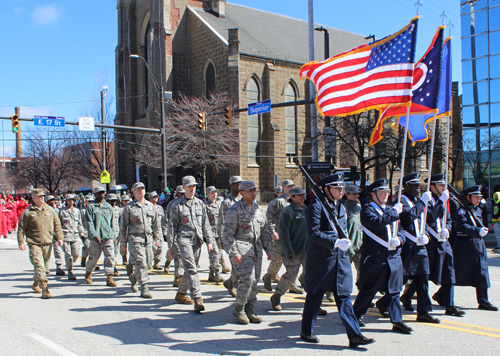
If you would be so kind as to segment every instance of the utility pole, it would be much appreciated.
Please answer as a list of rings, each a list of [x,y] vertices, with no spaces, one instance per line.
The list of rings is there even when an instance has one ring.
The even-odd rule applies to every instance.
[[[317,112],[315,103],[310,105],[311,138],[311,153],[313,162],[318,162],[318,133]],[[309,61],[314,61],[314,30],[313,7],[313,0],[308,0],[308,22],[309,56]],[[316,96],[316,92],[315,87],[312,81],[309,81],[309,85],[310,99],[313,100]]]
[[[107,169],[106,160],[106,132],[104,127],[101,128],[102,136],[102,143],[101,141],[102,148],[101,153],[102,151],[102,161],[103,171]],[[106,92],[108,91],[108,86],[103,86],[101,92],[101,118],[102,118],[101,122],[104,126],[105,122],[105,109],[104,105]],[[108,188],[108,184],[106,184],[106,188]],[[106,192],[108,192],[108,189],[106,189]]]

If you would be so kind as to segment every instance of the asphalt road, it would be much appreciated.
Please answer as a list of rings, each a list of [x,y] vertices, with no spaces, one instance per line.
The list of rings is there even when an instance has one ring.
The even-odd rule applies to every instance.
[[[307,344],[298,339],[304,295],[286,295],[282,298],[283,312],[271,311],[270,294],[259,284],[261,291],[255,310],[265,321],[260,324],[239,325],[233,316],[234,300],[223,287],[208,283],[208,256],[205,249],[202,254],[200,275],[206,310],[203,314],[195,314],[192,306],[178,304],[173,300],[177,289],[172,287],[173,276],[151,271],[150,287],[155,299],[147,300],[132,292],[123,266],[117,265],[123,276],[117,277],[118,288],[106,287],[103,270],[94,273],[94,284],[86,285],[84,281],[84,269],[78,266],[75,272],[79,280],[72,282],[65,277],[49,276],[49,286],[54,298],[45,301],[31,290],[33,272],[27,252],[19,251],[15,237],[12,233],[9,238],[0,240],[0,355],[150,355],[182,354],[259,355],[325,355],[335,351],[343,351],[346,355],[369,351],[373,355],[424,355],[428,354],[455,355],[497,355],[500,344],[500,313],[478,310],[473,287],[456,287],[456,304],[468,313],[464,318],[444,316],[444,308],[434,304],[434,314],[442,320],[440,325],[415,323],[415,313],[404,312],[404,319],[415,329],[412,335],[393,334],[388,319],[381,319],[376,309],[371,309],[364,319],[369,324],[362,330],[364,335],[375,338],[377,343],[354,350],[348,348],[348,340],[333,303],[324,302],[329,315],[318,319],[315,332],[321,340],[321,344]],[[490,301],[500,307],[500,254],[490,253],[490,270],[492,286],[489,290]],[[438,288],[431,284],[429,292],[434,293]],[[53,259],[50,266],[55,267]]]

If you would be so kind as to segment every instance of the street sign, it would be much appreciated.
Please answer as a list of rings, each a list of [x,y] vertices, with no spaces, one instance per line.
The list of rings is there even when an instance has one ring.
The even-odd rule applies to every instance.
[[[266,113],[271,111],[271,99],[263,101],[248,104],[248,115],[254,115],[259,114]]]
[[[82,131],[95,131],[94,120],[94,118],[92,117],[79,117],[79,130]]]
[[[63,117],[47,116],[43,116],[35,115],[34,118],[34,125],[37,126],[41,126],[60,127],[65,127],[65,118]]]
[[[109,172],[107,170],[103,170],[103,171],[100,176],[100,182],[103,184],[107,184],[111,183],[111,178]]]

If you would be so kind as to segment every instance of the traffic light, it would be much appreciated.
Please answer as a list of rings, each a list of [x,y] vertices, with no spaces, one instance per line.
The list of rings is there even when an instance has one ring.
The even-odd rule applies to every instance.
[[[16,133],[17,132],[20,130],[20,126],[19,115],[15,114],[11,116],[12,122],[12,132]]]
[[[206,113],[198,113],[199,120],[198,118],[199,124],[198,128],[202,131],[206,131]]]
[[[232,126],[232,117],[233,111],[232,107],[226,107],[225,109],[226,113],[225,116],[227,120],[225,122],[228,126]]]

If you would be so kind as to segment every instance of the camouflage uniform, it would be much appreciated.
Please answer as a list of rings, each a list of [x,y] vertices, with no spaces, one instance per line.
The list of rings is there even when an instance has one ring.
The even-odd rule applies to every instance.
[[[210,253],[209,251],[210,267],[212,271],[213,269],[213,273],[217,274],[221,271],[221,267],[220,262],[224,260],[221,255],[221,248],[219,235],[217,233],[217,224],[221,202],[216,200],[212,203],[208,198],[206,203],[206,209],[208,218],[212,231],[215,241],[213,245],[213,249]]]
[[[152,248],[153,238],[155,243],[160,242],[161,232],[161,224],[153,204],[149,201],[145,201],[141,204],[134,199],[126,205],[123,211],[120,222],[120,246],[125,247],[128,245],[131,257],[135,262],[135,267],[134,275],[131,279],[135,278],[143,287],[149,281],[148,268],[151,264],[153,259]]]
[[[115,236],[118,237],[119,236],[120,224],[119,226],[120,220],[120,218],[123,210],[122,207],[117,206],[113,206],[113,214],[114,224]],[[116,237],[115,242],[115,266],[116,264],[116,260],[118,256],[119,252],[119,241]]]
[[[169,218],[173,207],[180,198],[176,198],[169,202],[167,206],[166,211],[162,220],[162,227],[164,239],[167,243],[169,248],[173,248],[174,256],[174,276],[179,277],[184,276],[184,268],[182,264],[180,252],[178,247],[171,237],[168,236],[168,228]]]
[[[153,247],[154,251],[154,260],[155,264],[161,262],[163,250],[163,241],[161,238],[160,243],[160,244],[157,248],[156,245]],[[163,218],[165,214],[164,210],[161,205],[156,204],[154,207],[157,214],[157,220],[161,223]]]
[[[233,266],[238,279],[236,305],[243,306],[248,303],[253,306],[256,302],[257,298],[257,284],[260,279],[262,264],[262,247],[268,253],[272,253],[272,247],[270,238],[268,234],[264,234],[266,227],[266,220],[262,210],[255,202],[250,208],[242,199],[230,207],[225,216],[222,237],[224,247],[232,260],[238,255],[242,255],[242,262],[238,264],[234,263]]]
[[[202,245],[204,238],[207,244],[215,243],[207,216],[205,204],[199,199],[194,197],[189,200],[184,196],[176,200],[169,217],[167,238],[170,246],[177,244],[181,254],[182,261],[185,271],[180,283],[178,293],[185,295],[190,290],[192,299],[201,298],[201,286],[197,270]]]
[[[87,258],[89,255],[90,241],[88,237],[87,226],[88,222],[86,216],[86,207],[84,207],[80,209],[80,210],[82,221],[82,223],[85,228],[84,227],[84,232],[81,238],[82,238],[82,244],[83,242],[81,258]]]
[[[268,232],[269,236],[276,232],[278,232],[280,216],[282,212],[286,207],[290,205],[288,201],[288,197],[285,192],[281,196],[274,199],[269,203],[266,216]],[[267,273],[268,275],[273,276],[277,275],[283,263],[281,255],[281,244],[279,240],[272,240],[273,246],[273,258],[268,268]]]
[[[241,195],[238,195],[236,198],[231,192],[230,195],[221,203],[217,225],[217,232],[220,237],[221,248],[225,250],[223,251],[227,251],[225,244],[227,243],[224,239],[223,231],[224,225],[225,216],[227,212],[233,205],[241,200]],[[238,282],[237,275],[234,268],[234,261],[230,257],[230,262],[232,267],[231,271],[230,282],[234,287]]]
[[[63,263],[64,258],[64,254],[63,247],[59,245],[56,238],[55,234],[54,232],[54,237],[52,243],[56,266],[59,268]],[[45,264],[46,271],[50,271],[49,264],[49,260],[46,260],[46,266]],[[54,207],[53,209],[58,217],[59,215],[59,209]]]
[[[84,228],[82,222],[80,210],[75,207],[70,208],[66,206],[59,210],[59,218],[61,222],[63,234],[64,234],[63,245],[66,261],[66,266],[68,271],[72,271],[74,266],[74,262],[80,254],[79,251],[80,246],[79,244],[80,238],[84,233]]]

